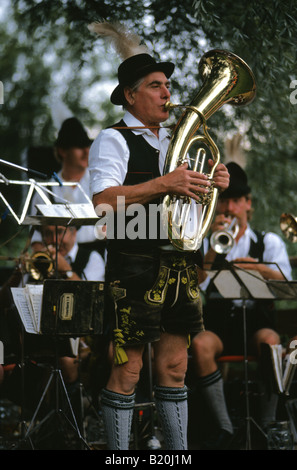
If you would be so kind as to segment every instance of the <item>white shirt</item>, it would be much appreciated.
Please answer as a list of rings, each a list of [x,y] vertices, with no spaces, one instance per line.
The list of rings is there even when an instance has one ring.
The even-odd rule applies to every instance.
[[[85,267],[81,276],[82,280],[93,281],[105,281],[105,263],[101,255],[96,251],[91,251],[89,259]],[[72,248],[65,257],[69,263],[73,263],[75,261],[79,247],[76,242]]]
[[[102,130],[91,146],[89,154],[90,187],[92,196],[110,187],[123,185],[127,172],[130,153],[126,140],[119,131],[110,128]],[[158,137],[149,129],[133,129],[132,132],[136,135],[142,135],[147,142],[154,148],[159,151],[159,166],[160,174],[162,174],[167,150],[169,142],[169,135],[166,129],[160,128]],[[144,126],[142,122],[138,121],[131,113],[126,112],[123,119],[125,123],[128,127]]]
[[[292,280],[291,266],[284,241],[276,234],[271,232],[267,232],[264,237],[264,243],[263,262],[267,263],[270,268],[277,271],[280,269],[287,280]],[[251,240],[257,242],[257,237],[249,225],[248,226],[242,237],[234,245],[230,251],[226,256],[226,261],[231,261],[235,259],[247,257],[249,253]],[[204,240],[204,252],[206,253],[209,248],[209,241],[206,237]],[[200,286],[202,290],[206,289],[209,283],[208,277]]]

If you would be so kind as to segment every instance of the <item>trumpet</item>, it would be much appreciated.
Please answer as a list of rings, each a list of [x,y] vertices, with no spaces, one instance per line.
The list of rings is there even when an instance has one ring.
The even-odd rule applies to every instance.
[[[51,277],[54,271],[54,262],[49,253],[41,251],[40,252],[36,252],[29,258],[25,260],[25,266],[26,272],[31,274],[32,278],[35,280],[43,280]]]
[[[297,242],[297,218],[290,214],[284,213],[283,213],[280,218],[280,227],[282,231],[285,236],[290,242],[295,243]]]
[[[234,245],[235,241],[237,235],[239,230],[239,226],[236,218],[233,218],[230,224],[225,224],[225,229],[213,232],[210,238],[210,245],[215,252],[219,254],[225,254],[229,253]]]

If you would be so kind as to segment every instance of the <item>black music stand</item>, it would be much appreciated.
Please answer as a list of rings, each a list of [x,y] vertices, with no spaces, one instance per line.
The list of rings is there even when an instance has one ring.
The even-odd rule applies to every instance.
[[[155,433],[154,419],[155,409],[155,403],[153,393],[153,381],[152,358],[152,346],[149,342],[146,349],[147,355],[148,379],[148,390],[149,394],[148,398],[149,400],[145,402],[135,404],[135,411],[149,408],[149,416],[147,424],[148,426],[147,434],[146,449],[151,450],[156,450],[162,448],[159,440]],[[135,450],[139,450],[138,443],[139,440],[137,422],[134,428],[134,439],[135,443],[134,448]]]
[[[68,427],[70,427],[84,448],[89,449],[88,445],[81,433],[78,423],[71,404],[59,365],[59,340],[61,339],[97,334],[102,334],[103,319],[102,319],[104,300],[104,283],[93,281],[70,281],[53,279],[44,281],[41,318],[41,333],[48,336],[53,339],[55,350],[55,363],[26,433],[24,437],[24,441],[29,440],[32,446],[32,436],[38,432],[49,421],[54,420],[56,426],[56,430],[65,422]],[[55,385],[55,404],[53,409],[35,426],[35,422],[43,402],[52,383]],[[69,419],[65,412],[61,409],[60,400],[61,392],[66,400],[70,413],[71,419]]]
[[[262,434],[266,439],[266,434],[254,419],[250,416],[250,410],[248,384],[248,363],[247,340],[247,322],[246,314],[247,309],[246,304],[247,300],[259,300],[270,299],[272,300],[297,298],[297,284],[286,280],[282,281],[267,281],[255,270],[247,270],[237,267],[231,262],[225,261],[224,266],[217,270],[209,272],[211,278],[210,285],[214,285],[220,294],[224,299],[237,300],[242,300],[243,322],[244,358],[245,403],[246,409],[246,450],[251,450],[251,424],[253,424]],[[274,263],[266,263],[262,262],[261,264],[274,264],[286,279],[278,266]],[[252,264],[260,264],[258,261]],[[244,265],[244,262],[239,263]]]
[[[58,343],[60,337],[76,337],[100,333],[97,329],[101,326],[96,323],[96,317],[85,323],[83,329],[75,318],[70,332],[69,327],[69,321],[66,320],[67,327],[57,314],[46,316],[42,315],[43,321],[41,326],[43,334],[50,335],[54,341],[55,349],[55,365],[51,373],[40,400],[34,413],[30,424],[23,438],[23,442],[29,441],[32,448],[32,442],[31,437],[46,423],[53,418],[58,426],[62,419],[74,432],[83,446],[88,449],[89,447],[82,435],[75,416],[59,366]],[[31,216],[25,216],[21,222],[24,225],[34,226],[53,225],[56,227],[56,255],[58,251],[57,232],[58,226],[74,226],[79,227],[83,225],[95,225],[99,220],[90,204],[43,204],[37,205],[38,214]],[[54,291],[43,302],[43,307],[51,308],[53,314],[53,304],[57,308],[56,304],[59,287],[66,286],[68,290],[72,283],[74,289],[70,294],[77,293],[78,283],[81,281],[58,281],[53,279],[44,281],[44,285],[51,286],[56,282]],[[35,421],[44,400],[52,382],[55,384],[55,407],[39,424],[34,426]],[[66,399],[68,407],[70,411],[72,422],[60,408],[59,398],[61,391]],[[82,289],[81,294],[82,296],[80,300],[87,297],[89,291]],[[64,313],[68,308],[67,299],[64,298]],[[95,283],[91,281],[82,281],[86,287],[86,283],[91,284]],[[58,278],[58,267],[56,262],[56,278]],[[99,298],[103,300],[103,289]],[[103,283],[96,282],[95,284],[103,286]],[[101,310],[103,312],[103,307],[99,300]],[[90,301],[90,297],[88,297],[88,304]],[[102,324],[102,320],[98,323]],[[99,307],[97,313],[100,311]]]

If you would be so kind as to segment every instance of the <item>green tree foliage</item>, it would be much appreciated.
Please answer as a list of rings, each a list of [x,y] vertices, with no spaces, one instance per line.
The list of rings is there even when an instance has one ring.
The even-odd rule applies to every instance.
[[[227,105],[209,119],[210,132],[220,148],[224,151],[224,140],[239,131],[243,132],[246,149],[247,171],[251,182],[255,207],[254,220],[261,229],[278,231],[279,216],[283,212],[297,213],[296,177],[297,173],[296,152],[296,106],[290,99],[293,90],[290,86],[296,78],[296,53],[297,11],[296,2],[292,0],[253,0],[237,2],[213,0],[174,0],[167,2],[161,0],[62,0],[13,0],[11,4],[17,29],[17,36],[2,25],[1,65],[4,55],[7,61],[4,80],[9,83],[19,59],[20,47],[24,48],[23,54],[27,61],[26,77],[10,90],[11,109],[3,111],[1,131],[7,140],[6,150],[13,159],[19,160],[21,149],[31,142],[52,142],[53,130],[48,107],[48,98],[53,92],[53,76],[62,75],[67,64],[72,70],[72,76],[68,75],[63,79],[64,92],[63,97],[71,109],[88,124],[104,125],[111,122],[116,115],[107,100],[102,105],[104,117],[88,108],[83,102],[84,93],[107,75],[111,82],[115,77],[120,60],[115,53],[102,39],[94,37],[87,29],[87,24],[95,20],[120,21],[131,27],[139,34],[155,56],[176,62],[176,69],[172,83],[173,100],[187,104],[201,84],[197,66],[200,58],[206,51],[214,48],[227,49],[242,57],[253,70],[257,84],[257,96],[253,103],[246,107],[229,110]],[[12,137],[10,129],[11,120],[5,115],[13,112],[19,130]],[[52,51],[57,59],[51,62],[44,60]],[[22,101],[15,94],[18,86],[21,91]],[[289,250],[294,253],[295,247],[289,244]],[[222,160],[227,158],[223,151]]]

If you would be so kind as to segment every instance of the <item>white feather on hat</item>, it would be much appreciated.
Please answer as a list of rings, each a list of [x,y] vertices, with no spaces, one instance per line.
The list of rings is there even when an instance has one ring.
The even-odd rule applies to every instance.
[[[225,150],[225,163],[234,162],[236,163],[243,168],[245,168],[247,163],[246,158],[246,154],[243,148],[242,142],[243,138],[243,137],[240,133],[236,133],[232,138],[226,139],[224,144]]]
[[[140,44],[141,40],[139,36],[135,33],[128,30],[125,26],[118,23],[98,22],[94,22],[88,25],[88,30],[95,33],[99,36],[105,37],[111,44],[122,59],[125,60],[130,57],[135,55],[144,53],[148,53],[148,48],[144,45]]]

